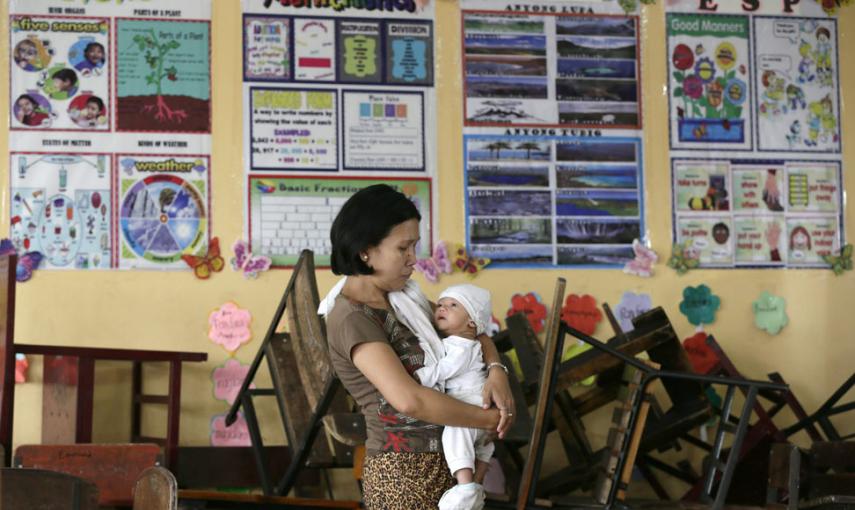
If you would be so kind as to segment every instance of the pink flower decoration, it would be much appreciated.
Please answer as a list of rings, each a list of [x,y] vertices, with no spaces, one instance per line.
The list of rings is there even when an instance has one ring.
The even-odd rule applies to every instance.
[[[507,312],[506,316],[510,316],[522,311],[528,320],[534,332],[538,333],[543,330],[544,322],[547,315],[547,307],[540,301],[540,297],[535,293],[531,292],[525,295],[514,294],[511,300],[511,307]]]
[[[213,311],[209,316],[209,331],[208,336],[213,342],[222,346],[230,353],[234,352],[243,344],[247,343],[251,337],[250,322],[251,324],[251,315],[248,310],[240,309],[235,303],[229,302],[221,306],[220,309]]]
[[[224,366],[215,368],[212,377],[214,385],[214,395],[217,400],[224,400],[231,405],[234,401],[246,376],[249,371],[250,365],[243,365],[237,360],[233,358],[226,361]],[[249,388],[255,388],[254,382]]]
[[[211,422],[211,433],[210,438],[212,446],[232,447],[247,446],[251,446],[251,441],[246,420],[242,414],[238,414],[236,420],[230,427],[226,427],[225,423],[226,413],[219,415],[215,415]]]
[[[576,329],[588,335],[592,335],[596,329],[597,325],[602,319],[602,313],[597,306],[596,299],[592,296],[587,294],[582,296],[571,294],[566,298],[564,307],[562,309],[561,318],[563,322]]]

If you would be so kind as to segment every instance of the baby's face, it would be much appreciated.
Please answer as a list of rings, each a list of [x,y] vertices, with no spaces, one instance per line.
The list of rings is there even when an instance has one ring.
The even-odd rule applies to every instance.
[[[458,335],[473,329],[470,325],[471,320],[465,308],[456,300],[452,298],[443,298],[438,301],[435,313],[435,321],[438,329],[445,334],[454,334]]]

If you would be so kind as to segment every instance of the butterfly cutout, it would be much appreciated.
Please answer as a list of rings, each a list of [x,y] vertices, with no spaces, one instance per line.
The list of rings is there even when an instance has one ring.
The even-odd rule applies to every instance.
[[[239,239],[233,245],[234,257],[230,259],[230,263],[234,271],[243,271],[244,278],[257,278],[259,272],[266,271],[270,268],[272,260],[266,256],[256,256],[251,253],[249,243]]]
[[[42,253],[37,251],[31,251],[18,256],[16,268],[16,281],[21,282],[25,282],[31,279],[34,271],[38,268],[43,258]],[[13,254],[17,254],[17,250],[13,242],[7,238],[0,240],[0,255]]]
[[[634,239],[632,245],[633,251],[635,255],[635,259],[626,263],[623,269],[623,273],[631,274],[642,277],[649,277],[654,273],[652,268],[658,260],[658,256],[656,252],[646,246],[639,239]]]
[[[852,270],[853,266],[852,258],[853,252],[853,244],[847,244],[841,248],[839,255],[823,255],[823,260],[830,265],[835,275],[841,275],[845,271]]]
[[[689,246],[693,241],[689,240],[683,243],[675,243],[672,248],[672,253],[667,263],[668,266],[674,269],[681,275],[692,269],[699,267],[700,263],[696,250],[689,248]]]
[[[212,237],[209,243],[207,252],[204,256],[184,254],[181,257],[194,271],[195,276],[200,279],[207,279],[211,276],[212,272],[220,272],[223,268],[225,264],[224,260],[220,254],[219,240],[218,237]]]
[[[447,245],[444,241],[440,241],[435,246],[431,257],[417,260],[415,266],[415,270],[421,272],[429,282],[435,283],[438,281],[440,274],[448,274],[452,273],[452,264],[449,258]]]
[[[473,257],[469,255],[463,245],[457,245],[457,246],[453,253],[452,262],[452,266],[455,271],[464,273],[473,279],[477,274],[477,273],[490,263],[490,259],[483,257]]]

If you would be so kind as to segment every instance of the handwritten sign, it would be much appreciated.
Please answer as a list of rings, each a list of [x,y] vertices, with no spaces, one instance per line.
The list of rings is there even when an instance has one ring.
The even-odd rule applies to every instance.
[[[714,322],[716,312],[720,306],[720,298],[712,293],[708,286],[703,284],[696,287],[686,287],[683,292],[683,300],[679,306],[681,313],[687,316],[690,323],[694,325],[708,324]]]
[[[238,414],[236,421],[229,428],[225,424],[225,420],[226,414],[215,415],[211,422],[211,429],[210,440],[212,446],[225,447],[251,446],[251,441],[246,420],[242,414]]]
[[[212,374],[214,389],[214,395],[217,400],[223,400],[231,405],[239,392],[241,386],[249,370],[249,365],[243,365],[236,359],[232,358],[227,360],[223,366],[215,368]],[[249,386],[254,389],[254,383]]]
[[[222,346],[230,353],[234,353],[240,346],[248,342],[252,335],[250,327],[251,321],[251,315],[249,311],[239,308],[238,305],[232,302],[228,302],[223,305],[217,310],[213,311],[209,316],[209,331],[208,335],[211,341]]]
[[[779,333],[788,323],[788,317],[786,313],[786,302],[785,298],[773,295],[764,290],[757,300],[752,303],[752,308],[755,317],[754,321],[755,325],[758,329],[764,330],[773,335]]]
[[[614,312],[623,332],[631,331],[635,328],[631,320],[652,308],[652,301],[650,295],[642,293],[637,294],[629,291],[623,293],[620,303],[615,308]]]

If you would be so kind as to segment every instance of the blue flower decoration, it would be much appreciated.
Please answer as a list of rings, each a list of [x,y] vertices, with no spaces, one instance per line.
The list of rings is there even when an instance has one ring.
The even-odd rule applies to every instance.
[[[724,93],[724,97],[727,102],[735,106],[741,105],[746,99],[748,90],[745,82],[737,78],[732,78],[726,84]]]
[[[686,315],[690,323],[694,325],[708,324],[714,322],[716,312],[720,306],[720,298],[712,293],[709,287],[703,284],[697,287],[686,287],[683,292],[683,299],[679,307],[681,312]]]

